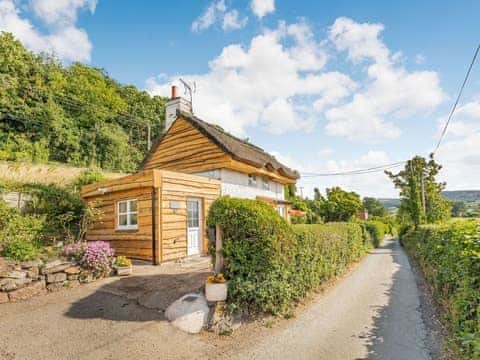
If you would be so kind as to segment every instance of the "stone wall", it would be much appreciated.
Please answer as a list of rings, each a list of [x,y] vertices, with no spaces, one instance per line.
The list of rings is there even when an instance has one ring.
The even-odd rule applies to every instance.
[[[90,270],[81,269],[76,263],[67,260],[57,259],[48,261],[36,260],[18,263],[0,258],[0,304],[8,302],[14,302],[27,299],[31,297],[68,288],[73,288],[83,283],[87,283],[97,279]]]

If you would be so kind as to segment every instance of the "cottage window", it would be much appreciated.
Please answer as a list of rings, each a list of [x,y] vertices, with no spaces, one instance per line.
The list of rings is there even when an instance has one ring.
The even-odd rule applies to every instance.
[[[130,230],[138,228],[138,216],[137,199],[132,199],[130,200],[123,200],[117,202],[117,228],[121,230]]]
[[[285,218],[285,206],[280,204],[276,206],[276,209],[278,213],[281,217]]]
[[[256,187],[257,184],[256,179],[256,175],[252,174],[249,174],[248,177],[248,185],[254,187]]]
[[[266,190],[270,190],[270,183],[268,179],[269,178],[263,178],[262,185],[263,189]]]

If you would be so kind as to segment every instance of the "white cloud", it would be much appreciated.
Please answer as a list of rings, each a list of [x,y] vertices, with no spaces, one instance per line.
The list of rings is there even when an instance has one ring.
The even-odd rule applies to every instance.
[[[334,152],[334,150],[330,148],[322,148],[324,149],[320,149],[318,153],[319,156],[324,157],[332,155]]]
[[[335,104],[354,90],[357,86],[348,76],[338,72],[320,72],[326,63],[327,55],[322,43],[315,40],[311,29],[304,21],[289,25],[282,23],[275,30],[265,30],[262,34],[255,36],[247,47],[236,44],[226,46],[218,57],[210,61],[208,73],[201,74],[179,74],[168,79],[158,79],[152,78],[147,81],[147,90],[153,94],[168,95],[170,84],[180,76],[189,81],[195,81],[197,85],[197,92],[195,96],[194,109],[198,115],[208,121],[217,123],[238,135],[244,135],[247,127],[260,126],[273,133],[282,133],[294,130],[311,131],[321,115],[317,110]],[[298,57],[298,49],[313,49],[308,61]]]
[[[245,27],[248,21],[248,17],[240,18],[239,18],[238,10],[234,9],[230,11],[225,13],[223,20],[222,28],[226,31],[229,30],[234,30],[239,29]]]
[[[417,54],[415,58],[415,60],[416,64],[420,64],[424,63],[426,59],[424,55],[422,54]]]
[[[337,186],[349,191],[354,191],[358,193],[362,196],[387,197],[398,197],[398,192],[394,187],[390,179],[381,171],[359,175],[329,176],[319,176],[313,177],[303,176],[297,183],[297,189],[302,188],[304,196],[313,197],[313,190],[316,186],[323,193],[325,193],[325,189]],[[281,153],[277,151],[270,151],[277,159],[286,165],[298,170],[302,174],[316,174],[335,173],[374,167],[395,162],[385,152],[381,151],[370,150],[358,158],[349,160],[330,160],[326,162],[321,158],[317,161],[310,161],[306,163],[300,159],[296,159],[290,155]],[[325,149],[328,154],[332,149]]]
[[[31,7],[36,15],[38,17],[47,24],[67,26],[75,23],[77,19],[78,11],[82,9],[87,8],[93,14],[96,8],[97,0],[30,0]]]
[[[262,18],[263,17],[269,13],[271,13],[275,11],[275,5],[274,0],[252,0],[251,3],[251,7],[253,12],[258,18]]]
[[[449,126],[444,140],[436,154],[436,160],[443,165],[443,169],[440,174],[442,180],[447,181],[447,189],[480,189],[480,106],[480,97],[476,97],[458,108]],[[438,120],[438,135],[440,135],[445,123],[447,115]]]
[[[408,71],[398,63],[399,54],[392,54],[379,37],[384,27],[380,24],[357,23],[347,18],[338,18],[330,29],[329,38],[339,51],[346,51],[348,60],[357,65],[368,61],[366,70],[367,78],[362,87],[353,97],[351,101],[328,110],[326,116],[328,123],[326,129],[329,134],[343,136],[353,140],[359,140],[367,142],[376,142],[395,138],[399,136],[401,132],[396,120],[404,118],[409,115],[426,113],[430,111],[442,102],[445,96],[440,86],[437,73],[430,71]]]
[[[10,32],[14,34],[29,49],[36,52],[44,52],[53,53],[61,59],[69,61],[89,61],[92,47],[87,34],[84,30],[75,26],[78,11],[85,7],[89,8],[92,13],[95,9],[96,1],[65,0],[60,1],[32,0],[31,5],[35,13],[47,26],[49,32],[45,34],[36,29],[30,21],[23,16],[15,1],[11,0],[0,0],[0,30]]]
[[[217,21],[221,22],[223,31],[239,29],[245,27],[248,21],[248,17],[240,18],[238,11],[235,9],[228,11],[224,0],[217,0],[210,3],[202,14],[192,23],[191,28],[193,32],[200,32],[209,28],[214,25]]]

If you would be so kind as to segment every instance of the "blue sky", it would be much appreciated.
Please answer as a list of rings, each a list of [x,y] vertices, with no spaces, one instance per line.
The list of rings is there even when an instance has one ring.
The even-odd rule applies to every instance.
[[[11,31],[34,51],[54,51],[64,62],[81,61],[103,69],[120,82],[134,84],[154,94],[167,95],[169,86],[181,77],[197,83],[195,112],[207,121],[214,122],[262,147],[301,172],[334,172],[375,166],[406,159],[416,154],[425,155],[434,147],[442,123],[447,115],[474,50],[480,39],[478,21],[480,1],[407,1],[397,2],[375,1],[312,1],[252,0],[177,1],[173,2],[110,0],[37,0],[24,1],[0,0],[0,29]],[[444,164],[443,179],[447,181],[449,189],[479,189],[480,162],[480,66],[475,66],[450,132],[438,154],[438,160]],[[396,192],[385,175],[379,173],[359,176],[302,179],[299,184],[308,195],[315,185],[321,188],[337,185],[372,196],[395,196]]]

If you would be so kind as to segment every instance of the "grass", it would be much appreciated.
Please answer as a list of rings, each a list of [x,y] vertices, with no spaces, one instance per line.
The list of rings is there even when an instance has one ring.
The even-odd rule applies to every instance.
[[[35,183],[48,184],[65,185],[71,183],[74,179],[78,177],[81,172],[86,168],[74,167],[58,163],[40,164],[36,164],[21,162],[14,162],[0,161],[0,180],[9,181],[14,181],[20,183]],[[113,179],[127,175],[125,173],[115,172],[104,172],[105,177],[108,179]]]

